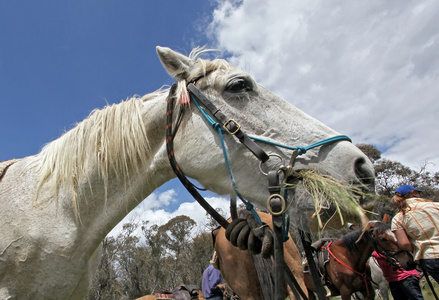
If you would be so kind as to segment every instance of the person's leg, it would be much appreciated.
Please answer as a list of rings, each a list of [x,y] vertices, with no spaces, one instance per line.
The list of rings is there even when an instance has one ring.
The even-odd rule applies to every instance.
[[[421,266],[429,275],[435,279],[435,281],[439,283],[439,259],[421,259],[420,262]]]
[[[406,296],[409,299],[424,299],[420,286],[419,282],[419,278],[415,276],[411,276],[401,281],[399,285],[402,291]]]
[[[402,288],[401,287],[400,282],[396,281],[397,282],[389,282],[389,285],[392,296],[394,300],[410,300],[404,292]]]

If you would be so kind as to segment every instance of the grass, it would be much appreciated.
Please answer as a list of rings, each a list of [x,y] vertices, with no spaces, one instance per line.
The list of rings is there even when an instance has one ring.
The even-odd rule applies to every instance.
[[[423,276],[420,283],[422,292],[425,300],[435,300],[435,298],[425,278]],[[430,280],[437,295],[439,298],[439,285],[435,280],[430,277]]]
[[[366,216],[366,212],[359,204],[360,197],[371,196],[365,194],[362,190],[361,185],[348,185],[344,182],[336,179],[332,177],[320,174],[314,170],[302,170],[295,175],[302,181],[300,186],[304,188],[307,194],[306,196],[310,196],[314,204],[315,214],[312,216],[317,218],[320,229],[324,229],[325,225],[320,218],[321,210],[328,207],[328,204],[333,203],[336,208],[336,212],[340,217],[342,224],[344,224],[343,211],[358,215],[361,220],[363,225],[368,222],[368,218]],[[292,184],[284,183],[285,188],[299,186],[296,184]]]

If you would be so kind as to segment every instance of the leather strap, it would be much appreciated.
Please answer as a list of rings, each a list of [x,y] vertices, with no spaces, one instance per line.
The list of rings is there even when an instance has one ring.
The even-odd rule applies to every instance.
[[[179,180],[180,180],[188,191],[205,210],[223,227],[226,229],[229,223],[199,194],[195,187],[187,178],[184,173],[180,168],[176,160],[174,153],[173,141],[175,132],[173,130],[173,114],[175,98],[175,94],[176,84],[171,87],[167,100],[166,137],[166,144],[169,162],[170,162],[171,166]]]
[[[274,243],[274,250],[275,272],[275,300],[283,300],[285,297],[285,288],[284,284],[285,280],[284,260],[283,237],[282,227],[283,223],[283,218],[281,210],[282,210],[280,202],[280,191],[279,180],[278,175],[276,171],[269,171],[268,175],[270,196],[268,205],[270,206],[270,210],[274,212],[272,215]]]
[[[232,135],[236,136],[238,140],[252,152],[260,161],[264,162],[268,160],[269,158],[268,154],[264,152],[261,148],[242,131],[240,126],[235,120],[227,118],[205,95],[191,82],[187,87],[189,91],[204,107],[211,115],[226,131]]]
[[[312,279],[313,280],[317,295],[319,300],[326,300],[326,292],[320,279],[320,276],[316,266],[312,252],[311,245],[311,236],[309,233],[305,232],[298,228],[298,231],[301,238],[302,243],[308,263]]]

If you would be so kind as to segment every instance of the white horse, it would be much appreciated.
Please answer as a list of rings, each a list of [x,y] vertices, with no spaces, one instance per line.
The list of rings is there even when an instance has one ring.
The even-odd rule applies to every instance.
[[[86,295],[99,260],[101,242],[115,225],[154,190],[176,176],[168,160],[165,138],[167,90],[160,90],[140,98],[136,97],[91,113],[89,117],[54,141],[46,145],[40,153],[17,161],[2,163],[8,167],[0,177],[0,299],[81,299]],[[184,103],[187,98],[186,84],[191,80],[200,77],[195,84],[224,114],[240,123],[244,131],[252,136],[292,146],[304,146],[338,134],[299,110],[254,81],[248,74],[219,59],[211,61],[197,58],[202,51],[193,51],[188,58],[167,48],[157,47],[158,56],[167,72],[178,80],[177,97]],[[174,141],[175,156],[182,170],[210,190],[219,194],[234,194],[217,131],[213,129],[193,103],[186,104],[186,110]],[[256,142],[263,150],[273,156],[261,167],[259,160],[231,135],[225,134],[224,142],[237,187],[241,195],[255,204],[263,207],[268,197],[267,180],[260,168],[277,170],[281,162],[278,157],[288,161],[292,152],[273,145]],[[338,141],[309,151],[295,162],[295,169],[315,169],[350,183],[369,183],[373,175],[372,165],[365,155],[348,141]],[[311,200],[302,198],[297,206],[291,206],[289,214],[298,214],[298,209],[303,208],[303,212],[313,206]],[[175,112],[183,104],[177,102]]]
[[[368,262],[370,266],[371,272],[372,284],[374,288],[375,289],[379,289],[379,294],[383,300],[389,300],[389,291],[390,289],[388,281],[385,279],[382,271],[380,267],[374,258],[375,257],[371,257]]]

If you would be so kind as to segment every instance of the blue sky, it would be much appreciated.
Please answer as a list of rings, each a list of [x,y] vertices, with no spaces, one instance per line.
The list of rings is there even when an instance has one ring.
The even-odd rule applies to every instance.
[[[195,46],[208,44],[208,40],[202,30],[208,25],[212,7],[210,2],[205,0],[173,1],[145,1],[141,0],[125,1],[0,1],[0,110],[2,114],[0,161],[12,158],[19,158],[38,153],[42,147],[85,118],[94,108],[101,108],[108,103],[117,103],[136,94],[141,95],[151,92],[166,84],[172,84],[173,80],[163,69],[156,54],[156,45],[167,46],[187,54]],[[178,184],[171,183],[159,189],[163,191],[173,188],[179,191],[178,195],[188,201],[190,196]],[[179,202],[173,201],[167,209],[174,210]]]
[[[1,145],[0,160],[36,154],[44,144],[58,137],[62,132],[83,119],[95,108],[103,107],[107,103],[119,102],[135,94],[142,95],[157,89],[163,85],[172,83],[172,79],[162,68],[155,51],[157,45],[168,46],[186,53],[195,45],[205,45],[208,39],[196,29],[209,17],[210,8],[209,1],[201,0],[184,1],[184,6],[175,1],[79,1],[0,1],[0,96],[3,124],[0,128]]]
[[[439,121],[439,55],[439,2],[431,0],[384,1],[316,0],[277,0],[275,5],[265,0],[224,0],[148,1],[144,0],[66,1],[0,0],[0,161],[36,154],[42,147],[82,120],[94,109],[137,95],[149,93],[173,81],[161,66],[155,51],[157,45],[169,47],[187,55],[195,45],[223,50],[217,55],[224,56],[233,64],[249,72],[258,81],[301,109],[358,143],[372,144],[383,150],[383,157],[397,161],[416,169],[427,162],[431,171],[439,171]],[[137,209],[139,214],[152,212],[164,219],[183,212],[199,212],[196,205],[182,207],[181,201],[192,201],[177,182],[173,181],[157,190],[143,206]],[[223,199],[208,194],[214,202],[223,203]]]

